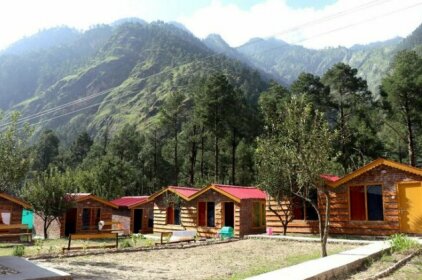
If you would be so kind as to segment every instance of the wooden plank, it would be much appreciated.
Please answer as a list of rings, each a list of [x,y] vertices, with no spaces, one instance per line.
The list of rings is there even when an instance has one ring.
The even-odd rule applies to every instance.
[[[28,229],[28,225],[26,224],[13,224],[7,225],[3,224],[1,225],[0,226],[0,230],[15,229]]]
[[[115,233],[95,233],[91,234],[72,234],[70,235],[71,239],[75,240],[90,239],[109,239],[116,238],[117,234]]]

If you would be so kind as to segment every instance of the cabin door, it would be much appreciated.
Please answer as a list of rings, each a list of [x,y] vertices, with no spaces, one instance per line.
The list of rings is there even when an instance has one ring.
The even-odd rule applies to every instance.
[[[134,223],[133,232],[136,233],[140,233],[142,231],[143,217],[143,209],[134,209]]]
[[[399,195],[400,231],[406,233],[422,233],[422,182],[413,182],[409,183],[401,183],[398,185]]]
[[[232,202],[225,202],[224,205],[224,226],[226,226],[234,228],[234,203]]]
[[[76,224],[77,212],[77,208],[72,208],[68,210],[65,217],[65,236],[69,236],[69,234],[73,234],[76,233]]]

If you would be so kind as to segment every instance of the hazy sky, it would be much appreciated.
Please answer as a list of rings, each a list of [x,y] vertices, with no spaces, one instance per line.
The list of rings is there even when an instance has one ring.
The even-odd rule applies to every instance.
[[[110,23],[123,17],[138,17],[148,21],[160,20],[181,22],[197,36],[203,38],[212,33],[218,33],[232,46],[239,46],[254,37],[277,37],[288,42],[315,48],[321,48],[331,46],[361,44],[392,38],[396,36],[406,36],[422,23],[422,0],[264,0],[258,1],[252,0],[119,0],[5,0],[0,2],[0,49],[21,38],[35,33],[41,29],[62,25],[66,25],[84,30],[97,23]]]

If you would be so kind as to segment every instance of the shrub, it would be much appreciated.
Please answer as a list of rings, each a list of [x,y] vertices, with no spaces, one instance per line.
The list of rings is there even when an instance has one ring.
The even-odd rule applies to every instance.
[[[136,247],[137,244],[139,240],[144,239],[146,238],[141,234],[131,234],[130,237],[134,246]]]
[[[25,246],[21,245],[18,245],[14,247],[13,251],[13,255],[16,256],[23,256],[25,252]]]
[[[420,246],[418,242],[416,240],[412,239],[407,236],[403,234],[395,234],[390,237],[391,248],[393,252],[400,252],[409,250],[413,248],[416,248]]]
[[[124,239],[120,245],[120,248],[126,248],[133,247],[131,241],[128,239]]]

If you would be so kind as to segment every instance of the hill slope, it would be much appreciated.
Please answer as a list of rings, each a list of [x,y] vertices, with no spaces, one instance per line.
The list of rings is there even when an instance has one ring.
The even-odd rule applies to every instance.
[[[73,139],[74,135],[85,129],[96,135],[106,128],[114,130],[126,123],[136,123],[143,127],[154,118],[164,97],[170,92],[176,90],[191,92],[200,80],[217,71],[223,71],[228,75],[230,80],[245,92],[251,102],[256,102],[259,93],[265,88],[266,84],[261,78],[258,72],[237,61],[217,54],[191,34],[171,24],[157,22],[149,24],[127,23],[114,28],[106,27],[109,32],[102,42],[82,52],[73,44],[66,47],[66,54],[78,51],[83,55],[73,55],[67,60],[68,66],[57,65],[63,71],[35,71],[33,76],[28,74],[28,81],[25,85],[28,95],[25,90],[18,87],[18,83],[8,83],[5,76],[3,80],[5,85],[16,89],[18,98],[8,95],[3,88],[0,93],[3,99],[2,104],[5,109],[11,108],[22,111],[25,116],[31,115],[83,98],[87,99],[56,111],[31,120],[31,122],[42,121],[42,126],[36,126],[36,133],[47,127],[55,129],[66,139]],[[0,73],[6,73],[11,71],[13,63],[5,63],[11,56],[2,56],[0,60],[0,65],[4,65]],[[24,56],[13,57],[13,59],[19,58],[29,66],[38,53],[32,53]],[[39,59],[40,68],[50,66],[52,62]],[[54,77],[43,83],[38,83],[54,73]],[[55,53],[59,51],[53,48],[43,53]],[[83,34],[83,38],[92,38],[90,34]],[[20,80],[15,72],[16,81]],[[79,47],[83,44],[78,42]]]

